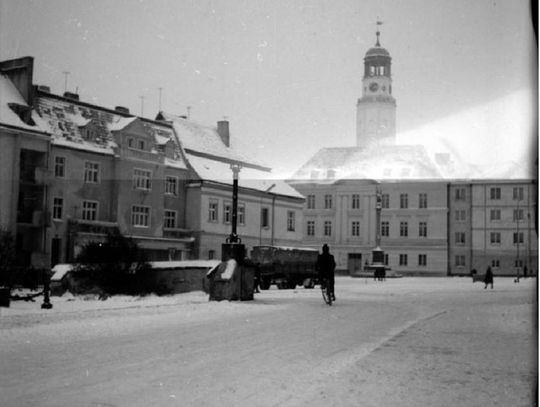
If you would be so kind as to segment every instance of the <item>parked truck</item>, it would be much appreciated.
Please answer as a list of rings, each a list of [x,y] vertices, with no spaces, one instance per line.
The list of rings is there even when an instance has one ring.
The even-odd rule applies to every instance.
[[[318,282],[318,274],[316,268],[317,257],[319,252],[315,249],[277,246],[254,246],[251,252],[251,260],[255,266],[257,271],[259,282],[259,287],[264,290],[269,289],[272,284],[276,284],[279,289],[293,289],[298,285],[302,285],[306,288],[313,288]]]

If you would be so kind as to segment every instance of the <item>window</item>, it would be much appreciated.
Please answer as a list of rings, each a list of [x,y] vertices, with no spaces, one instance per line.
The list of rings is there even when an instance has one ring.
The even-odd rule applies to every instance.
[[[307,198],[307,209],[315,209],[315,195],[308,195]]]
[[[465,232],[456,232],[455,235],[455,243],[458,244],[465,244]]]
[[[243,204],[238,204],[237,211],[237,224],[240,225],[245,225],[245,205]]]
[[[419,222],[419,237],[427,237],[427,222]]]
[[[266,228],[270,227],[269,222],[269,208],[264,207],[262,208],[261,209],[261,227]]]
[[[419,208],[423,209],[427,208],[427,194],[425,193],[420,193],[419,196]]]
[[[53,213],[52,215],[53,219],[58,220],[62,219],[63,215],[63,198],[58,197],[54,197],[56,198],[53,198]]]
[[[519,268],[523,267],[523,260],[521,259],[516,259],[514,263],[515,268],[516,267],[520,267]]]
[[[92,162],[86,161],[85,164],[84,182],[87,183],[99,183],[99,163]]]
[[[307,221],[307,236],[314,236],[315,234],[315,221]]]
[[[382,221],[381,224],[381,236],[386,237],[390,236],[389,235],[389,221]]]
[[[97,218],[98,202],[94,201],[83,201],[82,206],[82,220],[95,221]]]
[[[386,252],[384,255],[384,265],[388,265],[389,263],[389,256]]]
[[[514,232],[513,235],[513,243],[516,244],[520,244],[524,242],[524,236],[523,232]]]
[[[408,235],[408,222],[406,222],[402,221],[401,223],[400,221],[400,237],[407,237]]]
[[[65,177],[65,165],[66,161],[65,157],[55,157],[55,177],[61,178]]]
[[[212,198],[209,202],[209,207],[208,218],[209,222],[218,222],[218,201],[213,199]]]
[[[287,231],[295,231],[295,212],[293,211],[287,211]]]
[[[514,187],[513,190],[513,199],[516,200],[524,200],[523,187]]]
[[[456,210],[455,213],[455,220],[459,222],[462,222],[466,220],[466,210],[462,209],[463,210]]]
[[[223,209],[223,222],[226,224],[230,224],[232,221],[232,204],[229,202],[224,202]]]
[[[209,260],[213,260],[215,257],[215,250],[209,250],[208,253],[208,258]]]
[[[178,181],[177,177],[167,176],[166,175],[165,184],[165,194],[170,195],[177,196],[178,191],[177,190]]]
[[[406,194],[400,194],[400,207],[401,209],[405,209],[408,208],[408,195]]]
[[[455,266],[458,267],[465,267],[465,256],[463,255],[456,255],[455,258]]]
[[[399,265],[402,266],[407,266],[408,264],[408,255],[406,254],[400,254],[399,257]]]
[[[177,211],[167,210],[165,210],[164,219],[164,228],[176,228],[177,224]]]
[[[382,194],[381,199],[382,200],[381,205],[383,209],[388,209],[389,207],[389,194]]]
[[[353,221],[351,225],[351,233],[353,237],[357,237],[360,236],[360,222],[358,221]]]
[[[133,171],[133,189],[151,190],[151,182],[152,172],[148,170],[139,169],[135,168]]]
[[[418,266],[426,266],[427,264],[427,255],[425,254],[419,254],[418,257]]]
[[[128,148],[133,148],[134,144],[134,140],[132,138],[128,138]]]
[[[456,188],[455,191],[455,200],[461,201],[459,200],[465,200],[465,188]]]
[[[491,262],[491,266],[494,267],[498,267],[496,268],[500,267],[500,260],[498,259],[493,259]]]
[[[514,209],[513,212],[513,220],[514,222],[523,220],[524,218],[524,213],[523,209]]]
[[[136,205],[132,205],[132,225],[136,227],[149,227],[149,223],[150,207],[146,206]]]
[[[354,209],[360,209],[360,195],[358,194],[353,194],[351,200],[351,208]]]
[[[493,244],[500,244],[501,242],[501,233],[499,232],[491,232],[490,235],[490,243]]]
[[[333,205],[332,199],[332,195],[328,194],[327,193],[324,197],[325,207],[325,209],[332,209]]]
[[[145,150],[145,141],[143,140],[138,140],[138,149],[141,150]]]
[[[490,199],[493,200],[500,200],[501,198],[501,189],[497,187],[492,187],[494,188],[490,188]]]
[[[490,212],[490,220],[493,221],[500,221],[501,219],[501,210],[499,209],[491,209]]]
[[[325,221],[324,224],[324,236],[331,236],[332,234],[332,222],[330,221]]]

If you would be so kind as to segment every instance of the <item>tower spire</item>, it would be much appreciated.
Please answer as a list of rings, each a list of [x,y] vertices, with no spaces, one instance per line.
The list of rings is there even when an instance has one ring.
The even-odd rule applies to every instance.
[[[383,22],[378,19],[380,18],[377,18],[376,23],[376,29],[377,27],[376,34],[377,38],[376,42],[376,46],[379,47],[380,47],[380,42],[379,37],[380,35],[379,26],[383,24]]]

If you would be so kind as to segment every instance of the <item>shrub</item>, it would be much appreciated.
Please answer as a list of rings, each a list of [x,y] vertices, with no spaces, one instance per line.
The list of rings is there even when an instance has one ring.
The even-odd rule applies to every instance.
[[[101,295],[126,294],[148,294],[152,288],[146,283],[149,267],[144,253],[132,239],[124,236],[118,232],[108,234],[105,242],[91,242],[85,245],[76,259],[77,265],[74,269],[74,275],[81,291],[97,293]]]

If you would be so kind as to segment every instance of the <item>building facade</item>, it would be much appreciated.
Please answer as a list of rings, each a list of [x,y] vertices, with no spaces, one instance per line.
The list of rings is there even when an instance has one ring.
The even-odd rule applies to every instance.
[[[231,164],[242,168],[239,192],[239,234],[248,247],[258,244],[292,245],[300,240],[301,235],[297,225],[301,222],[303,197],[283,181],[267,181],[269,169],[254,162],[230,148],[228,122],[220,121],[216,127],[200,125],[183,117],[160,113],[154,121],[133,115],[124,107],[110,109],[80,101],[77,94],[67,92],[62,96],[51,93],[48,87],[32,84],[33,58],[24,58],[0,63],[2,95],[0,116],[0,158],[2,173],[0,180],[0,226],[15,235],[17,256],[21,267],[49,268],[58,263],[72,262],[84,244],[93,241],[104,241],[108,232],[117,231],[133,239],[147,254],[150,260],[171,260],[221,258],[221,247],[231,232],[232,177]]]
[[[470,182],[454,182],[449,185],[449,200],[450,230],[448,238],[449,252],[449,274],[468,274],[473,268],[482,274],[489,265],[495,273],[500,275],[537,274],[538,261],[537,206],[537,184],[531,180],[491,180],[479,181]]]

